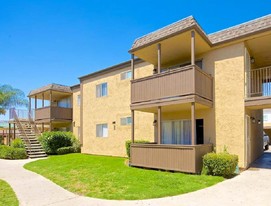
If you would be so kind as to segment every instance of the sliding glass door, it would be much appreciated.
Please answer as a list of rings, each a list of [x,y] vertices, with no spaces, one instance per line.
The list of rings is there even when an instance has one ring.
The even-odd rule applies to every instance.
[[[162,124],[162,144],[183,144],[187,145],[191,144],[191,121],[189,120],[176,120],[174,121],[163,121]]]

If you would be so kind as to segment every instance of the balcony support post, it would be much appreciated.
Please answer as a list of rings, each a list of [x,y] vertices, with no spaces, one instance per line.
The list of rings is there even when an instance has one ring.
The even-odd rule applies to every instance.
[[[157,118],[158,116],[157,120],[158,118],[157,123],[157,128],[158,132],[157,133],[158,137],[158,141],[157,144],[161,144],[162,134],[162,110],[161,106],[158,106],[158,114]]]
[[[195,102],[192,102],[191,105],[191,144],[194,145],[196,144],[196,132],[195,129],[196,131],[195,119],[196,121],[195,114]]]
[[[7,145],[10,145],[11,133],[11,123],[9,123],[9,132],[7,138]]]
[[[50,90],[49,100],[50,102],[50,108],[52,105],[52,90]]]
[[[131,54],[131,78],[133,81],[135,76],[134,73],[134,54]]]
[[[161,43],[157,44],[157,56],[158,54],[157,58],[158,56],[158,60],[157,63],[158,61],[157,65],[158,63],[157,68],[157,73],[160,74],[161,72],[161,44],[159,44]]]
[[[31,114],[31,97],[29,97],[29,101],[28,106],[29,114]]]
[[[44,93],[42,93],[42,108],[44,108]]]
[[[193,31],[191,31],[191,65],[195,65],[195,32]]]
[[[131,110],[131,142],[134,143],[134,133],[135,123],[134,118],[135,120],[134,115],[134,110]]]
[[[16,137],[16,124],[14,122],[13,127],[13,134],[14,132],[13,141]]]
[[[37,109],[37,96],[35,94],[35,109]]]

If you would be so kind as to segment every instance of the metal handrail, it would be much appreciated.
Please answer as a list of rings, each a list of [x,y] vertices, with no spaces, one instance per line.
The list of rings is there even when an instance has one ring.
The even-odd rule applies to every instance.
[[[13,110],[12,111],[14,119],[16,122],[19,128],[20,133],[24,133],[23,134],[25,138],[24,137],[23,141],[27,141],[28,144],[27,144],[30,148],[31,150],[31,144],[30,140],[22,126],[22,125],[16,113],[15,109]]]

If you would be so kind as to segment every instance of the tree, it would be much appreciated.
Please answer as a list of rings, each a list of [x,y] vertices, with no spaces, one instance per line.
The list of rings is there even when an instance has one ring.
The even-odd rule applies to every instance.
[[[28,104],[27,98],[26,100],[24,92],[19,89],[13,88],[12,86],[8,85],[0,85],[0,115],[3,114],[5,114],[6,110],[12,107],[21,106],[27,106]]]

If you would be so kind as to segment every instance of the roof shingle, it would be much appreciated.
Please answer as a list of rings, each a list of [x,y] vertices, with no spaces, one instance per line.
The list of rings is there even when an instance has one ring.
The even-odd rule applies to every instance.
[[[202,34],[212,45],[225,42],[225,41],[229,41],[237,38],[241,38],[248,35],[267,30],[271,30],[271,15],[269,15],[250,21],[214,33],[207,35],[205,33],[192,15],[184,19],[178,21],[174,23],[141,37],[135,40],[131,48],[131,51],[145,46],[173,35],[176,35],[191,28],[197,28]]]
[[[72,91],[70,87],[68,86],[67,86],[53,83],[48,85],[47,85],[37,89],[30,91],[29,95],[27,96],[30,96],[43,92],[50,90],[62,92],[68,93],[72,93]]]

